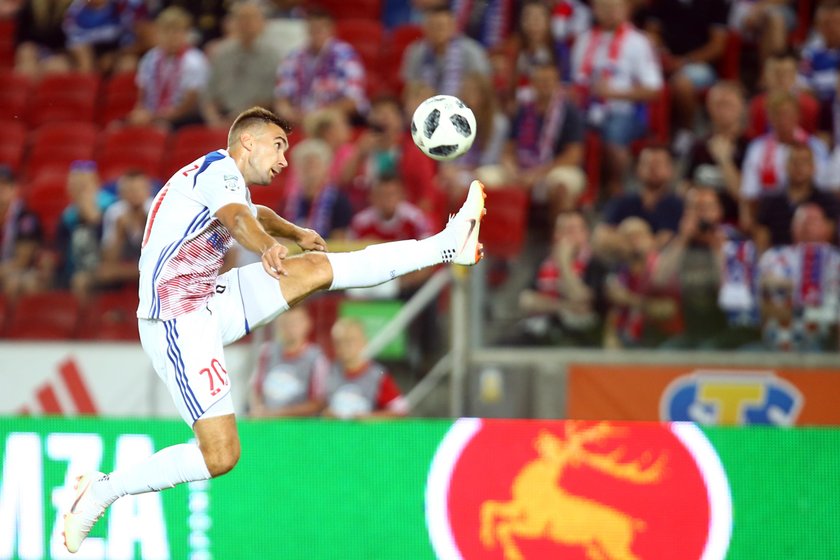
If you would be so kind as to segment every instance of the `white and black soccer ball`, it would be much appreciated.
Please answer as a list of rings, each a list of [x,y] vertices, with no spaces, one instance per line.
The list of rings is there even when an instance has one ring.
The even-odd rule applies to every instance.
[[[476,121],[473,112],[457,97],[446,95],[437,95],[422,102],[417,108],[412,118],[410,129],[415,144],[427,155],[436,160],[445,161],[455,159],[468,151],[474,141],[476,133]]]

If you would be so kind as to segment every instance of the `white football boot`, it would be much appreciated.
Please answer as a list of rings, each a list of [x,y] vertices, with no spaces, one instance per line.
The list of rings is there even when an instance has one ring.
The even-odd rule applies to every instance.
[[[92,497],[90,490],[92,484],[105,476],[102,472],[90,472],[77,478],[74,485],[75,497],[68,512],[64,516],[64,531],[63,531],[65,546],[69,552],[76,553],[94,525],[102,516],[106,508],[96,503]]]
[[[482,244],[478,241],[481,222],[486,212],[484,204],[486,196],[484,184],[477,180],[471,182],[465,202],[457,213],[451,217],[447,225],[447,229],[451,229],[454,235],[455,243],[455,249],[448,251],[444,251],[444,261],[469,266],[476,264],[484,255]]]

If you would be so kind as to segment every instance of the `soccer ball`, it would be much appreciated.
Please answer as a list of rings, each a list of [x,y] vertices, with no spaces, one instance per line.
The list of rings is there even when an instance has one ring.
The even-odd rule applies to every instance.
[[[475,138],[476,132],[476,121],[473,112],[457,97],[446,95],[437,95],[422,102],[417,108],[412,118],[410,129],[414,141],[421,151],[435,160],[446,161],[454,159],[462,155],[469,150]]]

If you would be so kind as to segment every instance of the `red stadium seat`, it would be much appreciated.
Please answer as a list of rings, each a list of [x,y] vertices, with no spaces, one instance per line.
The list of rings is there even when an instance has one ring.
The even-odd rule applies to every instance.
[[[12,119],[19,120],[24,120],[27,114],[26,110],[29,101],[31,85],[29,78],[11,71],[0,71],[0,118],[8,120]]]
[[[122,119],[128,115],[137,103],[138,91],[133,71],[114,75],[108,80],[104,86],[102,103],[97,113],[97,121],[104,125]]]
[[[50,240],[54,239],[55,233],[62,213],[69,203],[66,187],[66,174],[50,174],[43,174],[27,185],[24,191],[24,197],[28,208],[38,215],[44,229],[46,238]]]
[[[354,18],[354,19],[339,20],[336,24],[336,36],[352,45],[360,56],[366,70],[377,70],[384,47],[384,30],[382,24],[376,20]]]
[[[16,34],[16,21],[13,19],[0,19],[0,67],[6,68],[10,68],[14,65]]]
[[[100,176],[107,181],[115,178],[129,169],[138,169],[153,177],[158,177],[162,160],[165,152],[168,137],[167,133],[154,127],[135,127],[131,126],[105,132],[100,135],[97,159],[99,166]]]
[[[31,149],[25,165],[26,171],[25,176],[32,179],[47,172],[66,173],[71,163],[76,160],[93,160],[98,133],[98,127],[90,122],[56,122],[43,125],[30,135]]]
[[[96,75],[76,73],[47,75],[35,86],[29,106],[29,115],[28,120],[30,124],[37,127],[43,124],[58,121],[83,121],[92,122],[94,118],[94,111],[97,100],[100,80]]]
[[[381,0],[355,0],[351,1],[343,0],[318,0],[315,4],[326,10],[337,20],[341,20],[355,18],[361,18],[375,20],[381,20],[382,9]]]
[[[161,172],[161,177],[167,179],[175,172],[192,161],[210,152],[227,147],[227,139],[228,129],[207,127],[202,125],[195,125],[182,128],[174,133],[167,151]]]
[[[135,341],[139,339],[138,326],[136,315],[138,303],[137,288],[129,290],[99,294],[88,307],[84,310],[79,331],[79,338],[88,339],[124,341]]]
[[[729,30],[727,34],[725,50],[718,64],[718,71],[722,79],[729,80],[738,80],[740,69],[740,59],[742,47],[742,39],[738,32],[734,30]]]
[[[378,90],[399,91],[402,87],[401,67],[404,53],[410,44],[423,37],[422,29],[415,25],[400,25],[392,30],[387,47],[382,49],[379,65],[379,78],[382,82]],[[369,90],[377,91],[375,85],[369,83]]]
[[[0,124],[1,135],[0,133],[0,164],[7,165],[17,172],[20,170],[22,164],[27,133],[25,125],[20,121],[2,121]]]
[[[52,292],[47,293],[22,296],[17,302],[8,327],[7,336],[14,339],[30,338],[35,339],[73,339],[79,322],[80,310],[79,301],[69,292]]]
[[[527,192],[521,188],[514,186],[490,190],[485,201],[485,205],[487,212],[486,219],[482,221],[480,239],[483,244],[488,255],[509,259],[518,256],[521,250],[525,235],[529,201]]]

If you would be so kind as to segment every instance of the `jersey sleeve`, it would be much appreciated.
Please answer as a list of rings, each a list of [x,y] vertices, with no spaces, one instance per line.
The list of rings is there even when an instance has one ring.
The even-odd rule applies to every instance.
[[[247,188],[243,177],[231,160],[217,160],[224,156],[214,151],[206,157],[194,180],[194,190],[198,198],[209,210],[211,215],[215,215],[219,209],[229,204],[240,204],[250,206],[247,194]]]

